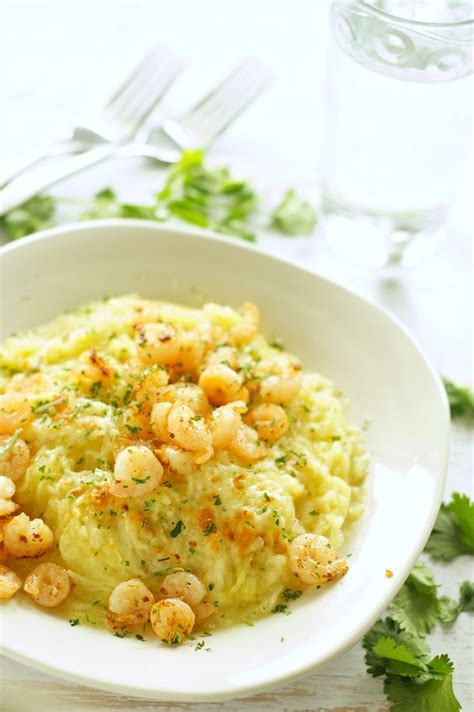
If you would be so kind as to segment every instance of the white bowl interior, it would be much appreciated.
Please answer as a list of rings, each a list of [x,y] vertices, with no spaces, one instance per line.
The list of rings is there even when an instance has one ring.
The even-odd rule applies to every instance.
[[[74,627],[16,599],[4,606],[3,641],[7,654],[27,663],[90,685],[143,696],[187,701],[223,699],[251,693],[289,679],[324,662],[354,644],[378,616],[402,584],[428,536],[442,496],[447,452],[448,414],[446,400],[438,378],[404,329],[383,311],[350,292],[311,273],[232,241],[137,221],[107,221],[51,230],[6,248],[0,253],[0,337],[46,322],[62,311],[103,296],[137,292],[143,296],[197,305],[209,300],[236,306],[249,299],[261,307],[264,333],[281,337],[287,349],[302,357],[304,365],[332,378],[349,398],[351,416],[356,423],[370,420],[367,436],[373,459],[369,499],[365,515],[350,537],[351,569],[343,581],[316,594],[307,594],[293,606],[291,616],[273,615],[250,628],[245,626],[218,633],[207,641],[213,653],[197,652],[189,645],[176,650],[116,637],[84,627]],[[393,578],[386,578],[386,568],[394,572]]]

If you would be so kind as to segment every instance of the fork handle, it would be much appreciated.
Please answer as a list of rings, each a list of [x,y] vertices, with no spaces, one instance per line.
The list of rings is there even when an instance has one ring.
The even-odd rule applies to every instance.
[[[42,168],[38,168],[25,176],[14,179],[0,192],[0,217],[17,207],[43,190],[64,179],[113,156],[120,150],[120,145],[115,144],[99,145],[81,154],[66,159],[58,163],[48,164]]]
[[[25,174],[30,170],[35,168],[41,163],[49,159],[64,155],[80,153],[87,150],[88,146],[84,143],[72,140],[64,140],[53,143],[47,150],[44,150],[33,157],[22,163],[17,164],[11,173],[0,179],[0,191],[8,185],[14,180]]]

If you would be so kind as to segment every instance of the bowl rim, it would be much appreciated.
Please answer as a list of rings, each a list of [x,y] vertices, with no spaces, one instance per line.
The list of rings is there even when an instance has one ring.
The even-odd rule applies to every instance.
[[[92,678],[79,672],[67,671],[16,650],[2,641],[0,646],[4,654],[11,659],[48,674],[90,687],[137,698],[182,702],[216,702],[254,695],[274,687],[287,684],[319,667],[327,664],[353,647],[374,624],[400,589],[423,549],[433,527],[443,495],[447,472],[450,417],[448,399],[440,376],[415,338],[401,320],[388,309],[355,290],[331,278],[326,277],[294,260],[281,256],[250,243],[199,228],[145,220],[112,218],[70,223],[46,229],[21,239],[0,246],[0,270],[2,257],[8,253],[26,248],[30,245],[62,234],[66,236],[71,233],[84,232],[99,228],[137,229],[154,232],[173,232],[211,242],[217,242],[231,245],[235,248],[258,254],[267,259],[303,272],[328,285],[333,286],[378,312],[391,322],[413,346],[430,375],[439,397],[440,410],[439,417],[443,422],[444,438],[437,445],[441,455],[442,466],[433,489],[435,496],[417,545],[405,562],[403,569],[397,572],[397,583],[381,599],[370,615],[337,647],[317,661],[310,661],[294,666],[286,673],[273,674],[253,683],[241,685],[234,683],[226,690],[214,692],[210,690],[195,693],[137,687],[110,681],[98,675]]]

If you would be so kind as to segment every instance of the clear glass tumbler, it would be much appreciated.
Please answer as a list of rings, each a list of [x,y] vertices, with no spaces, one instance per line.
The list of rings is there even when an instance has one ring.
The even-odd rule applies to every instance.
[[[326,131],[323,161],[322,195],[324,216],[323,226],[325,239],[333,250],[366,267],[400,266],[409,267],[419,264],[432,255],[443,236],[443,224],[457,184],[472,126],[472,85],[474,33],[473,3],[453,0],[373,0],[333,0],[331,11],[331,31],[327,67]]]

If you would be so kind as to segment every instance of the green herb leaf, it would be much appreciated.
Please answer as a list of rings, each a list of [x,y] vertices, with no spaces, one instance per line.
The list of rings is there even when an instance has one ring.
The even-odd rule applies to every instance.
[[[178,521],[175,526],[170,532],[170,537],[175,538],[186,528],[184,523],[182,520],[178,520]]]
[[[289,236],[303,235],[310,234],[313,230],[317,222],[317,214],[313,207],[307,202],[298,196],[294,189],[287,190],[281,202],[272,213],[272,225],[282,233]]]
[[[446,674],[441,677],[422,682],[412,678],[399,677],[391,675],[387,677],[384,686],[385,693],[390,701],[394,703],[391,708],[391,712],[458,712],[461,708],[460,704],[454,695],[451,674]]]
[[[465,495],[453,492],[451,500],[448,504],[443,503],[425,549],[432,558],[445,561],[449,561],[459,556],[467,554],[474,554],[474,503]]]
[[[433,579],[432,571],[425,565],[421,563],[417,563],[401,589],[390,606],[389,611],[392,618],[399,623],[400,627],[415,636],[425,636],[440,619],[439,603],[437,593],[437,586]]]
[[[50,196],[42,195],[37,195],[0,218],[0,226],[7,234],[11,240],[15,240],[40,230],[51,226],[55,210],[55,199]]]
[[[447,393],[450,407],[451,415],[453,419],[458,418],[465,418],[469,420],[474,420],[474,391],[467,386],[462,386],[457,384],[450,380],[443,378],[443,382]]]

